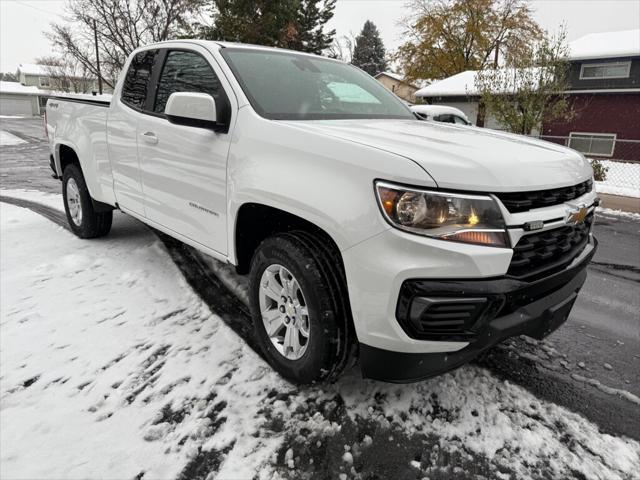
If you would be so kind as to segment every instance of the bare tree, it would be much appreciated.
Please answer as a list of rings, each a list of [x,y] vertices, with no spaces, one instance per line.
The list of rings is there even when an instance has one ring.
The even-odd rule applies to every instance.
[[[353,56],[355,45],[355,37],[353,33],[348,34],[350,35],[344,35],[335,38],[325,53],[329,58],[337,59],[347,63],[350,63],[353,58]]]
[[[191,14],[199,9],[203,0],[68,0],[66,7],[66,23],[52,23],[48,37],[61,55],[71,57],[93,76],[98,77],[99,73],[95,62],[94,23],[96,27],[102,75],[105,84],[113,88],[117,77],[130,53],[140,46],[177,37]]]
[[[4,73],[0,72],[0,80],[5,81],[11,82],[15,82],[19,81],[19,80],[15,73],[7,72]]]
[[[66,92],[81,93],[85,93],[89,92],[93,89],[96,78],[89,72],[87,68],[70,57],[61,58],[52,56],[41,57],[36,59],[37,64],[44,66],[51,80],[51,88]]]
[[[569,87],[569,78],[568,47],[566,43],[566,33],[563,28],[558,35],[545,38],[536,44],[529,47],[528,54],[509,58],[504,68],[493,68],[479,71],[476,77],[475,85],[488,111],[511,132],[530,135],[532,130],[541,128],[543,121],[571,120],[575,113],[571,107],[567,91]]]

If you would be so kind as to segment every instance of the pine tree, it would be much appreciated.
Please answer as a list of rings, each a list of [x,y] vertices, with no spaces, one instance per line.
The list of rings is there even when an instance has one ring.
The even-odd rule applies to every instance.
[[[362,69],[373,76],[386,70],[387,64],[385,57],[385,48],[377,28],[373,22],[367,20],[365,23],[361,32],[356,38],[356,42],[353,55],[352,64]]]
[[[210,9],[214,21],[212,26],[199,25],[194,33],[199,38],[240,42],[292,49],[319,54],[330,46],[336,31],[324,32],[324,26],[333,16],[336,0],[211,0]]]
[[[294,21],[299,3],[299,0],[280,0],[275,2],[270,0],[212,0],[209,8],[214,21],[212,26],[200,26],[196,35],[200,38],[281,47],[286,47],[290,38],[295,36]]]
[[[331,46],[336,32],[335,29],[325,33],[323,29],[324,25],[333,17],[336,0],[300,0],[300,5],[298,11],[298,36],[295,42],[292,43],[289,48],[312,53],[320,54]]]

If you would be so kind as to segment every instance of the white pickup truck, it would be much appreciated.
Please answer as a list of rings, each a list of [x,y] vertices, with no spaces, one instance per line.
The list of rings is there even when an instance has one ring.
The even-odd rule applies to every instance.
[[[215,258],[235,265],[238,272],[250,276],[250,300],[257,339],[274,369],[299,384],[335,378],[356,354],[365,377],[396,382],[416,381],[460,366],[487,348],[515,334],[543,338],[565,321],[586,277],[586,267],[597,247],[591,231],[597,200],[590,165],[581,154],[556,144],[469,126],[424,121],[364,71],[338,61],[297,52],[221,42],[182,40],[155,44],[137,50],[129,57],[110,102],[59,98],[48,100],[46,124],[54,175],[60,179],[70,229],[84,239],[108,234],[115,208]]]

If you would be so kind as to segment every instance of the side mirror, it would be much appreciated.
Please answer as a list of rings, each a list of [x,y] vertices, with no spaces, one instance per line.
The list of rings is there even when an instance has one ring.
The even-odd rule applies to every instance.
[[[169,122],[175,124],[217,130],[223,127],[217,123],[216,103],[213,97],[205,93],[185,92],[176,92],[171,94],[166,104],[164,112]]]

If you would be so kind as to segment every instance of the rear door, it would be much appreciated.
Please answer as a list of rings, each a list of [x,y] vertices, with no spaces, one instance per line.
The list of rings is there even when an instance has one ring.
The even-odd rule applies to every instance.
[[[168,97],[175,92],[197,92],[210,94],[216,101],[218,117],[233,126],[230,99],[231,90],[210,53],[203,48],[194,45],[193,49],[168,49],[162,51],[162,67],[155,83],[152,102],[152,114],[143,116],[138,123],[138,143],[147,218],[173,231],[222,254],[227,254],[226,215],[226,175],[227,157],[230,145],[231,132],[216,132],[202,128],[170,124],[163,114]]]
[[[142,216],[145,214],[140,167],[138,159],[138,142],[137,135],[138,121],[146,109],[147,99],[152,73],[159,58],[159,49],[141,51],[133,57],[126,73],[120,93],[114,95],[108,117],[107,134],[109,156],[112,169],[115,196],[119,206]]]

